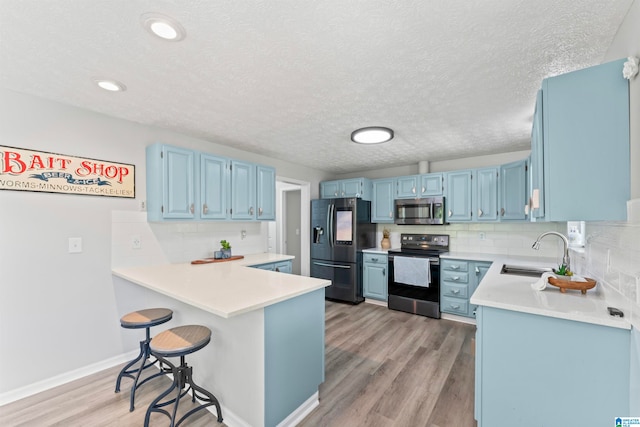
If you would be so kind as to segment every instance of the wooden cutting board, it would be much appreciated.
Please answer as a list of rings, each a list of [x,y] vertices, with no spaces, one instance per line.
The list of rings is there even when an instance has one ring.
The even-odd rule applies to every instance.
[[[238,256],[232,256],[228,258],[222,258],[218,259],[214,258],[208,258],[196,260],[192,261],[191,264],[194,265],[213,263],[224,262],[236,260],[245,258],[241,255]]]

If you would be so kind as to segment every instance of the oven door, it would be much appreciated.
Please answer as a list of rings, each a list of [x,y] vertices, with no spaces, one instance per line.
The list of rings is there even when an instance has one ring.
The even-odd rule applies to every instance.
[[[423,255],[389,254],[388,258],[388,293],[389,297],[388,304],[388,308],[413,313],[435,318],[440,318],[440,281],[439,258],[428,257]],[[394,255],[426,258],[430,258],[430,271],[431,279],[428,287],[416,286],[395,282]]]

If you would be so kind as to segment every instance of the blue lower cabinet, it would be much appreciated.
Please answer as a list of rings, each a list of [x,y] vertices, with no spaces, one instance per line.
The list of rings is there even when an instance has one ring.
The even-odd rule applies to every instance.
[[[477,312],[475,415],[479,427],[534,426],[614,426],[615,418],[638,414],[630,414],[630,330],[481,306]]]
[[[487,262],[469,260],[449,259],[442,259],[440,266],[441,287],[440,291],[441,301],[440,305],[441,312],[475,318],[476,306],[469,303],[469,299],[492,264]]]
[[[383,254],[363,253],[363,293],[364,297],[382,301],[387,301],[388,297],[387,255]]]
[[[270,263],[261,264],[257,265],[252,265],[251,267],[265,270],[285,273],[292,274],[292,260],[282,261]]]

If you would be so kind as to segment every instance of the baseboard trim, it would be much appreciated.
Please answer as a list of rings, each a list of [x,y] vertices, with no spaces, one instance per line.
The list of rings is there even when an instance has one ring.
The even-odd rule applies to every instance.
[[[299,423],[314,409],[319,405],[319,392],[315,392],[314,394],[282,421],[276,427],[295,427]]]
[[[468,324],[475,325],[476,325],[476,321],[475,318],[471,318],[445,313],[441,313],[441,319],[450,320]]]
[[[25,398],[50,389],[87,376],[126,362],[136,357],[140,353],[138,349],[99,362],[40,381],[0,394],[0,406]]]
[[[365,298],[365,303],[387,307],[387,301],[376,300],[374,299]]]

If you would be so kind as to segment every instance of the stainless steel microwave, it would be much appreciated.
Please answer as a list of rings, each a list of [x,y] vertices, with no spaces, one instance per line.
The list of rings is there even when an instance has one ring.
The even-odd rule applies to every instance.
[[[396,199],[394,209],[395,219],[395,223],[401,225],[443,225],[445,212],[444,203],[444,197],[432,197],[430,198],[406,199]]]

